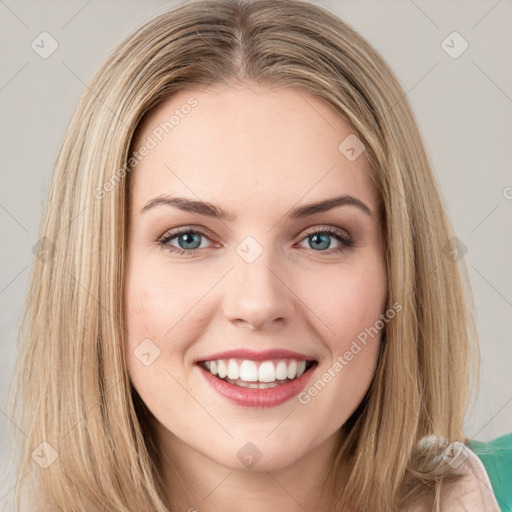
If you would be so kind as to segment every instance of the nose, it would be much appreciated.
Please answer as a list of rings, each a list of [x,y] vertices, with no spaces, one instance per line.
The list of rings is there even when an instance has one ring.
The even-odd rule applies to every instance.
[[[226,289],[224,300],[224,315],[232,323],[254,330],[260,330],[271,329],[291,322],[295,309],[295,296],[292,291],[293,286],[287,272],[282,270],[283,266],[277,264],[267,256],[265,250],[256,260],[250,263],[237,256],[235,260],[235,265],[225,285]]]

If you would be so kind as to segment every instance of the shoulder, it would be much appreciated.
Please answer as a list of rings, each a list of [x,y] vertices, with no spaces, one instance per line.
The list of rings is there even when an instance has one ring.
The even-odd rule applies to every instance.
[[[461,476],[456,482],[442,484],[440,512],[512,512],[512,433],[489,442],[484,442],[466,439],[466,443],[456,442],[448,444],[438,458],[442,459],[452,467],[454,473]],[[428,496],[413,505],[412,512],[424,512],[432,510],[433,496]],[[437,440],[435,436],[427,436],[419,442],[424,445]]]
[[[484,468],[491,484],[494,494],[500,508],[501,512],[512,512],[512,432],[487,442],[468,439],[466,443],[471,451],[477,456]]]

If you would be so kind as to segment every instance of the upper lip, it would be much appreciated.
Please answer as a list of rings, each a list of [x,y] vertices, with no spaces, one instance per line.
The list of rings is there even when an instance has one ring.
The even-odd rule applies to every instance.
[[[285,349],[270,349],[261,351],[257,351],[249,348],[241,348],[216,353],[203,357],[197,360],[196,363],[207,361],[234,358],[260,361],[283,358],[290,358],[298,360],[315,361],[316,359],[307,355]]]

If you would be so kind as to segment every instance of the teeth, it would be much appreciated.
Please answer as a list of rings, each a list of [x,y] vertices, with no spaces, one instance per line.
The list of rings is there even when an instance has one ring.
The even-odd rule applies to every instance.
[[[240,373],[239,378],[244,381],[249,382],[256,382],[258,379],[258,369],[255,362],[250,360],[244,360],[240,366]]]
[[[239,378],[240,376],[240,367],[236,362],[235,360],[231,359],[229,362],[227,372],[227,377],[230,379],[234,380]]]
[[[301,376],[304,372],[305,371],[306,363],[304,360],[302,360],[298,363],[297,374],[297,378]]]
[[[276,367],[275,373],[277,381],[278,380],[282,380],[286,379],[288,375],[287,374],[288,372],[286,363],[283,361],[279,361]]]
[[[276,380],[276,370],[273,363],[270,361],[264,361],[260,366],[258,372],[258,381],[265,383],[272,382]]]
[[[287,374],[288,378],[292,379],[295,378],[295,377],[297,373],[297,361],[293,360],[292,360],[289,365]]]
[[[221,378],[225,378],[227,375],[227,370],[225,362],[222,360],[218,360],[217,363],[217,372],[219,377]]]
[[[245,387],[257,389],[257,388],[262,389],[273,388],[278,386],[280,385],[276,382],[264,383],[249,383],[242,381],[238,379],[237,381],[227,378],[226,381],[232,384],[233,384],[237,385],[241,387]]]
[[[213,374],[232,383],[245,387],[262,389],[279,385],[278,381],[292,380],[301,376],[305,371],[307,362],[303,360],[289,359],[270,360],[258,362],[251,360],[230,359],[228,360],[220,360],[204,361],[203,366]]]

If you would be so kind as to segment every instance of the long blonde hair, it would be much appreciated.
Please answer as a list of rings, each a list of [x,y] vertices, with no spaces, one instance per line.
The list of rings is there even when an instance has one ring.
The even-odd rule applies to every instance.
[[[389,511],[404,507],[426,491],[439,496],[439,482],[449,474],[449,464],[431,464],[442,445],[423,452],[417,442],[427,434],[466,443],[463,428],[467,407],[478,382],[478,349],[471,291],[464,260],[457,256],[456,240],[406,94],[379,53],[358,33],[326,9],[302,0],[215,1],[193,0],[179,4],[142,25],[119,45],[93,78],[73,114],[57,157],[45,212],[40,229],[40,247],[32,266],[29,288],[19,330],[19,357],[11,389],[9,414],[23,434],[14,429],[19,450],[18,481],[29,475],[37,503],[46,503],[51,511],[166,512],[157,450],[153,444],[148,411],[131,385],[123,352],[123,294],[130,173],[130,149],[136,129],[145,113],[176,91],[238,81],[269,87],[290,87],[319,97],[336,109],[366,147],[370,173],[381,198],[388,281],[388,304],[401,303],[402,311],[388,323],[376,373],[366,397],[342,429],[344,435],[324,482],[334,512],[346,509]],[[37,454],[47,463],[35,464]],[[16,505],[20,498],[20,484],[16,491]]]

